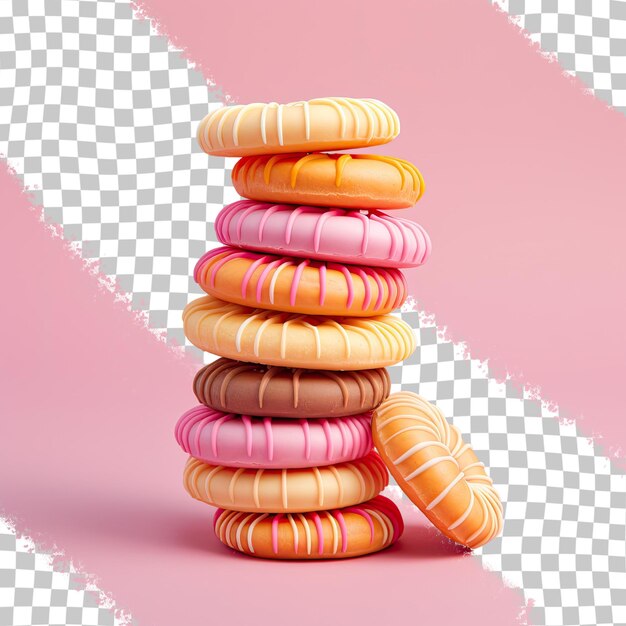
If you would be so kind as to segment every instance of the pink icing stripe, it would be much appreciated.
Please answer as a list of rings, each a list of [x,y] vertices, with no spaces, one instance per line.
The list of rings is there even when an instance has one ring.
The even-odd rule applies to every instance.
[[[387,502],[378,497],[371,502],[383,512],[390,521],[392,525],[394,534],[394,539],[397,539],[402,534],[402,530],[399,521],[401,522],[400,514],[395,504],[393,507]]]
[[[374,306],[375,309],[381,309],[384,293],[382,282],[378,273],[370,268],[364,266],[364,272],[373,278],[377,284],[378,294],[376,302]]]
[[[218,456],[218,452],[217,441],[219,429],[224,422],[229,420],[232,416],[232,414],[228,414],[216,420],[211,433],[211,445],[212,451],[214,456]]]
[[[215,533],[216,531],[216,527],[219,520],[219,519],[225,511],[221,508],[217,508],[214,514],[213,519],[213,529]]]
[[[362,310],[367,310],[370,304],[372,295],[371,292],[371,287],[367,275],[362,268],[355,268],[356,272],[362,280],[364,288],[364,297],[362,306]]]
[[[352,507],[348,507],[350,508],[343,509],[347,512],[352,512],[360,515],[365,518],[369,525],[370,529],[370,545],[373,541],[375,532],[374,527],[373,521],[371,517],[367,512],[360,508]]]
[[[345,520],[340,510],[336,510],[331,513],[337,519],[341,532],[341,542],[342,540],[341,549],[342,553],[347,552],[348,542],[348,530],[346,525]]]
[[[290,290],[290,305],[295,307],[298,285],[304,268],[310,264],[310,260],[306,259],[297,265],[294,273]]]
[[[354,215],[356,217],[360,220],[363,226],[363,230],[361,248],[361,254],[365,255],[368,247],[369,241],[369,230],[370,222],[367,216],[359,212],[355,212]]]
[[[324,551],[324,538],[323,529],[319,515],[315,512],[311,513],[316,529],[318,536],[318,552],[321,556]]]
[[[382,224],[388,231],[390,235],[391,239],[391,243],[389,253],[389,257],[394,257],[397,251],[399,240],[398,234],[392,224],[386,219],[390,216],[385,215],[385,219],[381,219],[377,214],[372,214],[371,219],[376,221]]]
[[[261,302],[262,298],[262,292],[265,281],[268,275],[273,269],[277,267],[284,262],[285,258],[284,257],[275,260],[267,265],[259,277],[257,284],[256,293],[256,298],[257,302]]]
[[[301,423],[303,431],[305,444],[305,457],[307,460],[310,459],[311,449],[310,432],[309,428],[309,424],[307,420],[303,418],[300,423]]]
[[[260,221],[258,229],[258,238],[261,243],[263,241],[263,237],[265,224],[269,217],[276,212],[285,209],[284,205],[270,205],[265,211]]]
[[[278,554],[278,525],[281,518],[283,514],[276,514],[272,521],[272,532],[271,530],[272,537],[272,547],[274,554]]]
[[[253,212],[262,208],[262,205],[254,204],[247,208],[241,213],[237,222],[236,229],[237,237],[241,238],[243,223],[248,215]]]
[[[332,436],[329,425],[327,419],[322,419],[321,422],[322,426],[326,439],[327,446],[326,453],[326,457],[330,460],[333,456],[333,447]]]
[[[326,265],[321,265],[319,269],[320,293],[320,297],[319,302],[320,306],[323,306],[325,300],[326,292]]]
[[[259,266],[267,261],[271,257],[265,256],[261,256],[255,260],[246,271],[242,280],[241,288],[241,292],[242,298],[246,298],[248,284],[252,276],[255,271]],[[255,258],[256,255],[252,255],[248,258]]]
[[[251,457],[253,448],[252,445],[253,444],[252,433],[251,417],[247,415],[242,415],[242,421],[244,425],[246,438],[246,450],[248,457]]]
[[[342,273],[346,281],[347,291],[348,292],[346,306],[349,309],[352,305],[354,297],[354,287],[351,274],[345,265],[333,263],[328,263],[328,269],[334,269]]]
[[[211,416],[207,416],[198,422],[195,431],[193,445],[193,449],[196,450],[198,455],[201,455],[202,453],[200,441],[203,428],[213,419]],[[191,445],[188,446],[191,448]]]
[[[263,420],[266,435],[267,447],[267,451],[268,459],[272,462],[274,453],[273,446],[273,437],[271,419],[270,417],[265,417]]]
[[[322,213],[317,220],[314,232],[314,251],[318,253],[319,249],[321,236],[324,223],[332,216],[336,215],[340,215],[343,213],[337,210],[330,210]]]
[[[285,229],[285,243],[289,244],[291,240],[293,225],[297,216],[306,211],[306,207],[300,206],[292,210],[288,220]]]
[[[349,427],[345,425],[350,423],[350,418],[345,418],[339,419],[337,423],[341,432],[342,436],[342,454],[346,455],[348,452],[348,446],[352,456],[354,445],[354,440],[352,436]],[[349,436],[346,436],[346,432],[347,432]]]
[[[206,265],[209,260],[218,255],[224,251],[224,247],[220,247],[208,251],[202,255],[195,265],[194,270],[193,276],[195,282],[199,282],[199,275],[204,266]]]

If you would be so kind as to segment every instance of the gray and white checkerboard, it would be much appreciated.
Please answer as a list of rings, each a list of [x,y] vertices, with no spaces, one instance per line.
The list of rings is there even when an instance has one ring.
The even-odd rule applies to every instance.
[[[580,78],[596,96],[626,114],[626,0],[490,0],[508,13],[517,24],[528,32],[530,39],[540,45],[543,52],[556,58],[565,71]]]
[[[171,342],[184,344],[180,315],[183,306],[200,291],[190,278],[194,261],[215,241],[212,222],[219,208],[237,197],[230,183],[231,161],[204,156],[196,147],[193,125],[224,98],[202,76],[122,0],[1,0],[0,5],[0,151],[34,194],[46,220],[59,225],[85,260],[99,263],[100,281],[128,295],[129,308],[145,314],[147,326]],[[436,402],[465,434],[489,469],[505,503],[504,536],[476,552],[477,558],[522,592],[534,606],[529,617],[533,624],[626,624],[626,476],[615,469],[571,423],[564,423],[545,405],[510,384],[490,379],[485,365],[466,356],[463,347],[445,340],[432,321],[408,309],[401,314],[415,329],[420,347],[408,361],[390,369],[394,387],[413,390]],[[109,599],[81,587],[74,573],[53,568],[50,560],[16,537],[9,526],[0,527],[0,624],[62,623],[109,624],[114,621]],[[578,10],[579,3],[557,3],[556,8]],[[536,10],[529,0],[523,8]]]

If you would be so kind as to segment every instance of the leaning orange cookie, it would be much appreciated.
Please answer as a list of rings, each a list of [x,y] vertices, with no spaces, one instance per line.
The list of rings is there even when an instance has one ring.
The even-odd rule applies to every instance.
[[[458,428],[448,423],[438,408],[416,394],[409,392],[391,394],[375,411],[373,419],[373,437],[376,447],[399,486],[438,529],[451,539],[470,548],[482,546],[502,532],[503,511],[499,496],[493,486],[493,482],[469,445],[464,443]]]
[[[402,305],[406,298],[406,281],[402,273],[396,269],[362,267],[260,253],[229,247],[221,247],[207,252],[197,263],[193,277],[205,292],[228,302],[267,309],[313,315],[323,315],[368,317],[385,314]]]
[[[400,512],[395,504],[384,496],[380,495],[358,506],[319,512],[276,514],[249,513],[218,509],[214,517],[214,531],[222,543],[245,554],[261,557],[279,559],[330,559],[354,557],[375,552],[392,545],[402,534],[404,527]]]
[[[340,154],[316,153],[312,154],[267,155],[244,157],[238,161],[232,171],[232,182],[239,195],[255,200],[270,202],[359,209],[398,209],[412,207],[424,193],[424,180],[418,169],[407,161],[393,157],[370,154]]]
[[[271,103],[256,103],[223,107],[207,115],[200,123],[197,133],[198,143],[207,154],[222,156],[242,156],[258,154],[274,154],[305,151],[337,150],[367,147],[387,143],[399,135],[400,125],[396,113],[387,105],[377,100],[336,97],[328,97],[285,104]]]

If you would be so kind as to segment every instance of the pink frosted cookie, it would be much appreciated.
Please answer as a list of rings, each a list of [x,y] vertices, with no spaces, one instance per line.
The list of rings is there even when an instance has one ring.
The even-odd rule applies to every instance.
[[[371,415],[365,414],[348,417],[310,420],[301,420],[229,414],[201,405],[193,408],[181,416],[175,428],[176,439],[185,452],[209,464],[243,468],[302,468],[328,465],[352,461],[368,454],[372,450]]]
[[[228,205],[218,214],[215,226],[218,239],[225,244],[255,250],[292,256],[362,265],[385,267],[415,267],[423,264],[430,254],[431,244],[427,233],[420,225],[405,219],[393,217],[378,211],[365,212],[339,209],[264,203],[250,200],[243,200]]]

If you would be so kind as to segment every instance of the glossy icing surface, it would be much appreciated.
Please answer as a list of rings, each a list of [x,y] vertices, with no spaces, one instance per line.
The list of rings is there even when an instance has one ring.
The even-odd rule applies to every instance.
[[[337,371],[296,369],[243,362],[221,358],[199,370],[194,379],[194,392],[199,402],[215,409],[227,412],[250,414],[260,416],[274,416],[294,418],[319,418],[349,416],[370,411],[375,408],[388,396],[390,389],[389,375],[384,368],[356,371]]]
[[[197,138],[200,146],[206,153],[222,156],[242,156],[252,154],[272,154],[293,152],[344,149],[378,145],[390,141],[399,134],[400,126],[398,117],[392,109],[378,100],[337,97],[327,97],[284,104],[274,103],[255,103],[223,107],[207,115],[199,124]]]
[[[371,414],[316,420],[257,417],[225,413],[202,405],[193,408],[182,415],[175,428],[176,440],[186,453],[209,464],[254,468],[299,468],[321,466],[350,461],[363,457],[372,450],[371,427]]]
[[[439,530],[453,540],[471,548],[476,548],[490,541],[501,532],[503,521],[502,504],[491,479],[469,445],[464,442],[458,428],[449,424],[438,408],[413,392],[401,392],[389,396],[375,411],[372,425],[375,444],[392,474],[402,489]]]
[[[406,297],[406,281],[400,270],[392,269],[347,266],[342,264],[251,252],[231,247],[223,247],[208,251],[196,264],[194,278],[205,292],[226,301],[253,307],[315,315],[366,316],[385,314],[402,305]]]
[[[398,158],[373,154],[320,153],[306,154],[297,154],[248,156],[241,159],[235,164],[232,173],[232,182],[238,193],[247,198],[261,201],[297,203],[356,209],[398,209],[412,207],[424,194],[425,184],[421,172],[412,163]]]
[[[307,206],[298,206],[242,200],[228,205],[218,213],[215,226],[218,238],[223,244],[277,254],[378,267],[415,267],[424,263],[430,254],[431,248],[430,238],[424,229],[416,223],[375,211],[370,212],[350,211]]]
[[[192,497],[212,505],[238,511],[284,513],[302,512],[357,505],[379,494],[388,483],[388,472],[380,456],[374,451],[356,461],[318,467],[295,469],[259,469],[237,468],[207,464],[190,456],[184,470],[183,481],[185,488]]]
[[[183,314],[185,336],[198,348],[221,356],[255,362],[289,367],[334,370],[357,370],[384,367],[400,361],[409,356],[415,348],[415,339],[412,329],[402,320],[391,315],[368,318],[336,318],[307,316],[249,308],[207,296],[187,304]]]
[[[218,509],[214,517],[214,530],[217,536],[225,545],[250,555],[282,559],[304,558],[309,559],[342,558],[371,553],[388,547],[400,538],[404,529],[402,517],[396,505],[386,497],[380,495],[358,506],[317,512],[276,514],[249,513]]]

